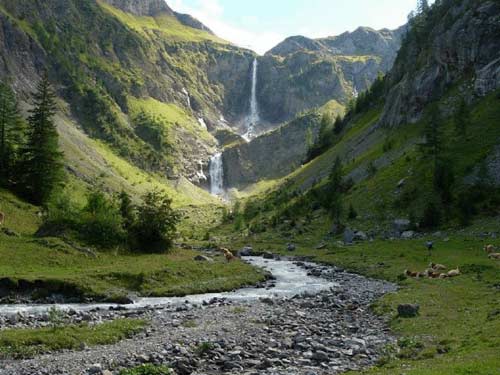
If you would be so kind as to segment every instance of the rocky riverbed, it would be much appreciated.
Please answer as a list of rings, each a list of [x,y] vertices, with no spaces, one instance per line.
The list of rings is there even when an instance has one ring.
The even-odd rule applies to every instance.
[[[102,309],[81,312],[67,311],[64,318],[68,321],[88,321],[97,324],[101,321],[131,316],[146,318],[151,322],[144,332],[132,338],[113,345],[90,348],[82,347],[83,351],[50,353],[33,359],[18,361],[9,360],[0,362],[0,374],[38,375],[67,374],[117,374],[121,369],[143,363],[165,364],[173,368],[177,374],[301,374],[308,375],[333,374],[352,369],[357,369],[375,364],[382,354],[385,346],[394,342],[385,321],[371,313],[369,306],[374,300],[385,293],[395,291],[395,286],[385,282],[367,279],[335,268],[301,263],[299,266],[307,269],[308,276],[322,278],[332,282],[332,287],[313,295],[302,294],[290,297],[264,297],[257,300],[237,301],[221,298],[217,298],[198,305],[187,303],[175,306],[155,308],[146,307],[129,311]],[[45,315],[16,314],[0,321],[1,326],[38,326],[47,324]]]

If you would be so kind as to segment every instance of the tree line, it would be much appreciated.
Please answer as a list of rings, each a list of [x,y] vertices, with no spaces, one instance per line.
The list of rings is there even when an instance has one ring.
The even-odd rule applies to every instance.
[[[44,222],[39,230],[39,235],[55,235],[68,234],[80,240],[102,248],[119,247],[148,252],[165,250],[169,248],[176,233],[176,226],[180,219],[179,215],[172,207],[172,201],[167,195],[157,191],[145,192],[140,205],[133,204],[131,197],[124,191],[111,197],[104,193],[104,186],[98,186],[88,193],[86,204],[82,207],[75,206],[64,192],[65,177],[63,155],[59,147],[59,137],[54,119],[57,109],[56,95],[50,83],[46,72],[37,85],[36,91],[32,96],[32,107],[26,120],[21,116],[15,94],[7,84],[0,82],[0,187],[9,189],[34,204],[45,208]]]

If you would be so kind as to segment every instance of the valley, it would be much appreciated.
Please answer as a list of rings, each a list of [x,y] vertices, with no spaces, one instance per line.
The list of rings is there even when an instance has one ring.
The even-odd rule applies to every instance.
[[[377,29],[356,24],[350,31],[326,37],[289,36],[262,55],[224,39],[194,16],[176,11],[182,2],[155,0],[0,0],[0,353],[0,375],[82,375],[295,374],[299,375],[354,374],[497,374],[500,370],[500,241],[500,4],[493,0],[420,0],[401,27]]]

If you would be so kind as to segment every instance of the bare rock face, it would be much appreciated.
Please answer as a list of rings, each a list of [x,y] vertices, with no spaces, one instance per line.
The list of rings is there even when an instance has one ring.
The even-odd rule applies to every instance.
[[[388,76],[390,90],[387,95],[386,103],[381,120],[382,125],[395,126],[409,122],[415,122],[420,119],[423,108],[435,98],[441,97],[449,85],[463,78],[472,78],[473,94],[481,96],[500,87],[500,17],[500,3],[488,0],[478,1],[463,0],[454,3],[446,8],[446,12],[433,27],[423,49],[416,41],[408,41],[405,46],[405,50],[401,52]]]
[[[403,27],[396,30],[376,30],[361,26],[352,33],[347,32],[337,36],[318,39],[312,39],[301,36],[294,36],[286,39],[259,59],[258,97],[260,98],[261,116],[270,123],[278,123],[290,120],[302,111],[323,105],[332,99],[344,104],[359,92],[368,88],[380,72],[385,72],[391,68],[401,43],[401,36],[404,31]]]
[[[152,16],[161,13],[167,13],[173,16],[174,13],[164,0],[104,0],[109,4],[126,12],[131,13],[135,15],[142,16]]]

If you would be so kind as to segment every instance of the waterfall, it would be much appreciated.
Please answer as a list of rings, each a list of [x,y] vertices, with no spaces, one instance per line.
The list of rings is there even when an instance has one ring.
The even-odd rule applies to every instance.
[[[257,98],[257,83],[258,67],[258,63],[257,59],[253,59],[252,72],[251,92],[250,99],[250,112],[247,118],[246,123],[246,131],[243,137],[248,142],[254,135],[254,129],[260,120],[259,113]]]
[[[223,182],[223,171],[222,154],[218,153],[211,157],[209,165],[210,183],[210,193],[214,195],[219,195],[217,196],[223,195],[224,191]]]

